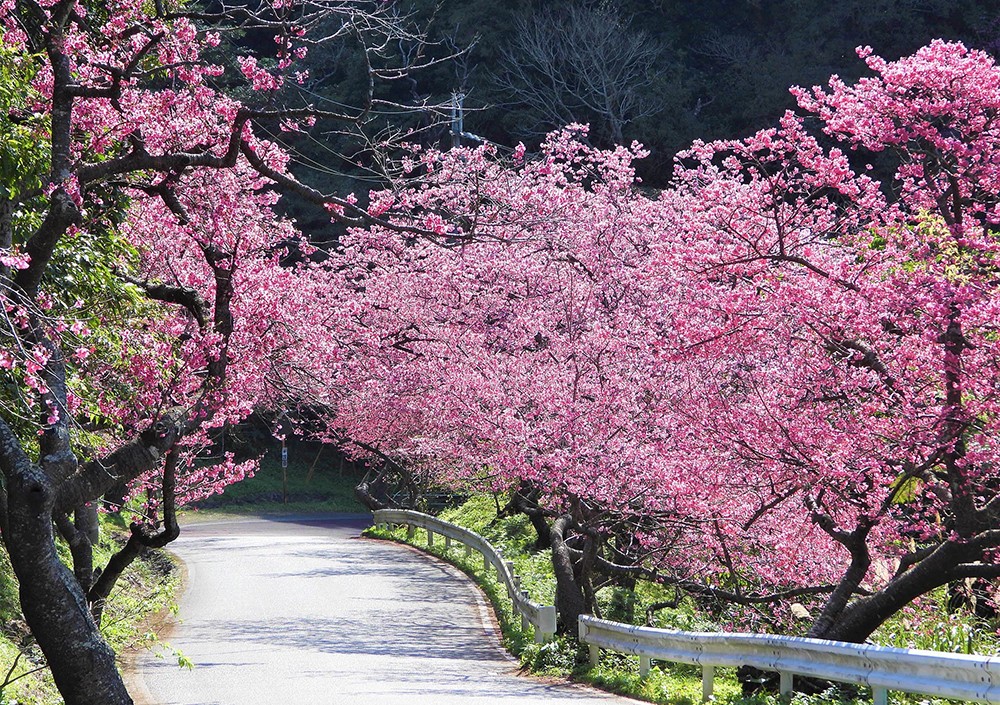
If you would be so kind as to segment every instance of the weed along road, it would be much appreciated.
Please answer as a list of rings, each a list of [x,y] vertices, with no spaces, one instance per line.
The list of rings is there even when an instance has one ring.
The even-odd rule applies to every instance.
[[[180,600],[178,620],[165,639],[196,665],[191,669],[179,668],[172,653],[156,659],[151,653],[141,659],[133,688],[142,705],[439,705],[479,703],[582,703],[604,705],[634,702],[586,689],[517,675],[518,664],[502,652],[481,594],[460,571],[405,547],[359,537],[369,516],[342,516],[319,519],[241,520],[189,525],[172,547],[188,567],[187,588]]]

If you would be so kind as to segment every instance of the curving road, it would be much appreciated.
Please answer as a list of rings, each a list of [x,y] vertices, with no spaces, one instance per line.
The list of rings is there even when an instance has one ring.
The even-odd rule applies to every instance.
[[[192,670],[178,668],[175,658],[142,657],[131,686],[138,703],[150,705],[411,705],[576,703],[607,705],[635,702],[583,688],[516,675],[517,663],[502,651],[481,594],[465,576],[450,566],[399,545],[359,538],[370,516],[232,521],[188,525],[172,548],[186,562],[189,586],[180,601],[179,621],[165,639],[197,665]]]

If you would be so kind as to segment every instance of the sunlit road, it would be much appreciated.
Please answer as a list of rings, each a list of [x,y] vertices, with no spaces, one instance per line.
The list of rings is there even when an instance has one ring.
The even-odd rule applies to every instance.
[[[459,571],[404,547],[358,537],[369,516],[342,516],[324,519],[231,521],[190,525],[172,547],[188,567],[188,587],[180,602],[179,621],[166,639],[196,665],[192,670],[178,668],[176,658],[143,657],[133,688],[138,702],[159,705],[321,705],[325,704],[438,705],[481,703],[585,703],[592,705],[633,702],[585,689],[516,675],[517,664],[502,652],[478,590]]]

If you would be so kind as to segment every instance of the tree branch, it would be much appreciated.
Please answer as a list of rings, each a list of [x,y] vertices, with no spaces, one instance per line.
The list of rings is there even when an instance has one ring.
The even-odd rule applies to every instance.
[[[208,306],[197,290],[191,287],[169,285],[159,282],[152,282],[127,275],[122,274],[118,275],[125,281],[138,287],[151,299],[182,306],[193,316],[202,332],[207,329],[209,320]]]

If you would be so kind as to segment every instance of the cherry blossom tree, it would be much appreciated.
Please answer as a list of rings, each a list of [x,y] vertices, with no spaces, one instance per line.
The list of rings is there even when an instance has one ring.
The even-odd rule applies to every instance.
[[[392,462],[431,468],[440,481],[526,491],[550,536],[563,620],[594,609],[598,580],[643,576],[744,605],[828,593],[811,634],[858,641],[914,598],[949,581],[996,574],[997,510],[994,445],[997,410],[995,231],[997,217],[996,134],[1000,73],[987,55],[940,41],[895,64],[865,54],[875,77],[795,94],[839,148],[826,147],[795,114],[747,140],[696,145],[683,156],[674,186],[659,195],[641,193],[632,168],[640,147],[594,150],[575,125],[551,136],[538,156],[498,160],[494,149],[416,150],[401,165],[408,177],[359,201],[318,191],[294,179],[286,152],[256,134],[258,125],[304,130],[314,118],[362,120],[367,110],[340,114],[280,105],[298,57],[318,27],[361,42],[362,69],[377,79],[379,47],[401,34],[392,7],[383,3],[278,4],[261,15],[209,16],[126,0],[109,13],[77,2],[0,4],[4,43],[0,67],[25,85],[22,94],[0,93],[6,127],[34,138],[6,143],[2,168],[15,176],[0,197],[0,258],[4,320],[0,371],[15,393],[0,399],[0,533],[20,583],[24,614],[68,703],[130,703],[98,627],[103,601],[142,546],[162,545],[177,536],[176,505],[217,491],[253,469],[228,455],[206,462],[220,432],[255,409],[288,400],[329,409],[329,434]],[[213,87],[225,70],[208,58],[233,18],[277,33],[275,59],[241,56],[238,71],[267,108],[250,108]],[[126,545],[95,580],[90,504],[141,496],[147,507]],[[351,228],[320,266],[294,225],[275,215],[276,190],[292,191]],[[894,183],[882,185],[848,158],[850,152],[893,151],[899,164]],[[73,549],[73,575],[56,556],[53,525]]]
[[[541,504],[531,507],[543,542],[551,540],[559,579],[560,606],[568,629],[579,613],[595,609],[591,570],[576,578],[577,550],[566,543],[573,535],[595,554],[625,523],[666,514],[674,471],[661,451],[667,443],[657,416],[662,405],[647,325],[640,314],[658,292],[643,283],[655,240],[664,226],[660,204],[636,191],[632,161],[643,154],[637,147],[603,151],[587,147],[578,126],[552,135],[537,158],[526,159],[519,148],[511,160],[498,159],[491,148],[419,153],[410,166],[421,178],[415,187],[372,194],[370,210],[396,207],[409,225],[440,230],[438,241],[380,228],[357,229],[344,239],[340,274],[345,285],[364,288],[363,307],[335,317],[353,321],[354,330],[343,329],[338,383],[328,383],[334,431],[400,465],[435,465],[437,480],[496,489],[524,486]]]
[[[996,577],[997,497],[995,446],[997,356],[995,323],[996,121],[1000,72],[987,54],[937,41],[908,58],[891,64],[861,51],[875,75],[849,86],[833,78],[828,89],[795,90],[802,107],[818,116],[826,133],[858,153],[892,151],[899,163],[894,182],[881,190],[871,178],[854,173],[843,151],[822,149],[794,116],[746,141],[696,145],[678,182],[678,223],[686,228],[685,241],[670,262],[681,265],[703,319],[687,334],[691,347],[681,362],[713,366],[685,409],[714,459],[707,478],[724,468],[720,484],[744,475],[743,500],[723,527],[731,556],[749,540],[773,550],[763,563],[750,551],[740,579],[776,582],[781,571],[800,584],[832,578],[836,586],[809,630],[812,636],[859,642],[914,599],[952,581]],[[799,573],[790,555],[811,556],[812,569]]]
[[[5,384],[0,421],[0,533],[20,585],[21,609],[67,703],[131,703],[116,669],[114,655],[97,630],[103,604],[121,573],[144,546],[162,546],[177,536],[176,507],[211,494],[252,471],[254,465],[217,452],[224,428],[287,395],[293,359],[287,354],[304,330],[319,332],[308,296],[317,279],[307,258],[299,266],[283,261],[292,250],[300,261],[311,249],[292,225],[275,214],[275,185],[294,190],[350,223],[377,222],[352,201],[308,188],[291,176],[287,153],[256,135],[256,127],[302,131],[317,119],[356,125],[376,102],[376,80],[400,73],[381,59],[380,46],[420,38],[390,4],[378,2],[278,3],[257,9],[237,6],[218,15],[168,3],[11,0],[0,5],[1,67],[17,90],[0,89],[2,113],[4,189],[0,193],[0,302],[3,306],[1,373]],[[292,102],[290,86],[309,80],[294,65],[311,44],[347,38],[371,89],[358,109],[332,113]],[[127,543],[106,567],[93,566],[94,510],[102,502],[115,507],[128,500],[145,504]],[[276,38],[269,58],[239,51],[231,68],[219,46],[238,29],[266,30]],[[228,97],[215,86],[224,79],[247,82],[245,94],[261,108]],[[56,529],[73,550],[72,574],[56,555]]]
[[[986,54],[937,41],[911,57],[889,64],[862,51],[875,75],[850,87],[834,78],[829,89],[795,90],[803,107],[840,147],[826,147],[795,114],[747,140],[697,144],[683,156],[674,186],[652,200],[635,189],[625,149],[607,153],[583,150],[568,132],[552,139],[538,160],[506,168],[483,162],[486,150],[424,156],[433,187],[377,194],[372,204],[403,203],[413,223],[440,230],[442,247],[390,236],[378,230],[355,231],[344,246],[357,263],[349,275],[371,298],[372,309],[357,314],[364,366],[335,404],[345,431],[400,458],[430,458],[447,478],[537,491],[558,532],[571,525],[586,538],[567,547],[554,540],[557,575],[588,565],[612,575],[640,575],[746,606],[813,597],[819,610],[810,634],[858,642],[913,599],[951,581],[995,575],[996,498],[992,450],[996,412],[995,251],[997,68]],[[864,162],[879,151],[892,151],[899,165],[893,182],[880,185]],[[613,526],[628,526],[628,550],[614,554],[609,544]],[[569,613],[590,607],[586,595],[561,596]]]

